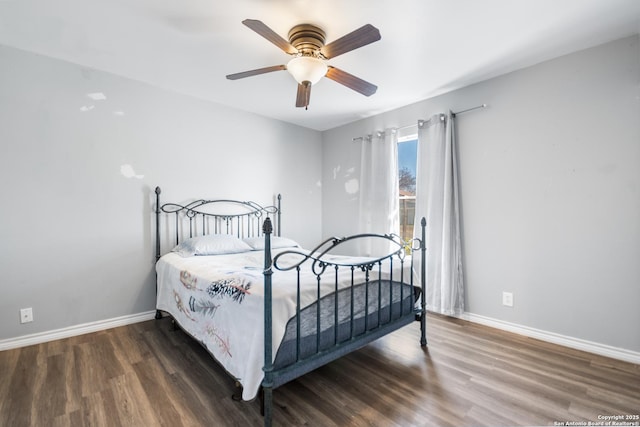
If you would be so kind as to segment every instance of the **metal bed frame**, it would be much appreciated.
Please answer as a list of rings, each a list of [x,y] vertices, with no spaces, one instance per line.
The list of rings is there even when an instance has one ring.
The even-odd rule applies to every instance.
[[[265,241],[264,260],[264,378],[262,382],[262,408],[265,426],[271,426],[273,413],[273,390],[284,384],[359,348],[414,321],[419,321],[421,330],[420,345],[426,346],[426,319],[425,238],[426,220],[421,219],[421,238],[405,242],[396,235],[360,234],[342,238],[327,239],[310,252],[287,250],[272,258],[271,235],[281,236],[281,196],[277,196],[277,206],[264,207],[256,203],[231,200],[210,200],[200,199],[184,205],[173,203],[160,204],[161,189],[156,187],[156,261],[161,255],[160,215],[164,213],[175,215],[175,244],[180,243],[182,234],[186,238],[209,233],[233,234],[239,237],[250,237],[263,236]],[[273,337],[272,324],[272,294],[274,269],[283,271],[295,269],[298,273],[298,281],[296,315],[296,351],[295,360],[282,366],[275,364],[272,348]],[[303,266],[310,268],[317,279],[316,346],[312,354],[301,354],[300,311],[300,271]],[[344,243],[365,238],[383,239],[393,248],[387,256],[346,264],[333,261],[325,256]],[[333,340],[332,344],[322,346],[320,340],[320,283],[324,276],[335,277]],[[351,270],[351,310],[349,318],[340,325],[338,319],[338,271]],[[363,286],[365,294],[364,319],[354,317],[354,288],[353,273],[356,269],[364,272],[366,280]],[[414,288],[414,256],[420,256],[420,275],[419,292],[422,296],[420,306],[404,304],[407,298],[414,302],[413,296],[402,294],[405,287]],[[409,277],[382,279],[383,264],[389,263],[390,272],[394,261],[404,264],[407,257],[410,264]],[[241,213],[216,213],[210,209],[222,205],[232,205],[245,211]],[[281,257],[292,253],[300,257],[300,261],[293,265],[282,265],[278,263]],[[389,307],[382,306],[382,284],[387,282]],[[399,283],[399,308],[394,309],[394,283]],[[349,332],[346,338],[338,338],[338,326],[345,326]],[[367,312],[371,303],[378,307],[371,312]],[[162,313],[157,309],[155,319],[161,319]],[[275,228],[271,218],[275,216]],[[359,320],[359,330],[355,326]]]

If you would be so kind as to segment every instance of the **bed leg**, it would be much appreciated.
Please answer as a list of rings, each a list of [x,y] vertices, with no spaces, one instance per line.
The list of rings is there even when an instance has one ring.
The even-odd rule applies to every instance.
[[[262,387],[261,386],[259,391],[260,409],[260,413],[264,418],[265,412],[264,393],[264,388]]]
[[[232,395],[232,400],[237,401],[242,401],[242,398],[243,388],[240,383],[236,381],[235,384],[235,390],[233,394]]]
[[[155,319],[158,320],[162,318],[162,314],[160,310],[156,310]]]
[[[426,334],[426,313],[423,312],[420,319],[421,336],[420,343],[423,348],[427,345]]]
[[[263,388],[263,394],[264,416],[264,427],[272,427],[273,400],[273,396],[272,395],[273,389],[269,387],[267,388]]]

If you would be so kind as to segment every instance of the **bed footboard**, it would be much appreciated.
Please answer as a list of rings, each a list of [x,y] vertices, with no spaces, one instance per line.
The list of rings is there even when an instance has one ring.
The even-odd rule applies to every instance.
[[[272,257],[270,236],[273,230],[271,220],[267,217],[262,226],[265,240],[264,277],[264,337],[265,349],[263,389],[264,426],[272,425],[273,407],[273,390],[279,386],[357,349],[416,320],[420,322],[421,330],[420,345],[426,346],[426,305],[424,296],[426,292],[425,266],[426,256],[425,238],[426,220],[421,219],[421,238],[405,242],[396,235],[361,234],[339,239],[329,239],[308,253],[296,250],[288,250]],[[301,286],[309,286],[298,279],[296,315],[289,323],[275,358],[273,352],[273,279],[274,269],[284,271],[296,270],[299,278],[303,264],[312,271],[317,281],[316,293],[311,304],[301,304]],[[392,248],[389,254],[381,257],[353,258],[333,257],[328,254],[336,247],[348,241],[364,238],[383,239]],[[300,262],[278,264],[280,258],[290,255],[299,256]],[[419,283],[414,283],[415,262],[419,263]],[[332,288],[329,293],[321,283],[327,276]],[[343,281],[344,275],[350,276],[350,281]],[[415,306],[419,296],[420,306]]]

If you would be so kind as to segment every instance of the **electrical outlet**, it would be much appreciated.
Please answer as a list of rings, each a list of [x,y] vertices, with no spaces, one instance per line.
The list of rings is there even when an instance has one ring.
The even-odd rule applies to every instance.
[[[20,322],[23,323],[33,322],[33,313],[32,308],[23,308],[25,309],[20,309]]]
[[[509,292],[503,292],[502,295],[502,303],[504,306],[513,307],[513,293]]]

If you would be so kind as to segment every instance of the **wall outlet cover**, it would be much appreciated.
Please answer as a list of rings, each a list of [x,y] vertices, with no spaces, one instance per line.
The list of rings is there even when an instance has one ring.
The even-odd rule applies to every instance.
[[[23,308],[25,309],[20,309],[20,322],[23,323],[33,322],[33,313],[32,308]]]
[[[502,297],[502,303],[504,306],[513,307],[513,293],[509,292],[503,292]]]

